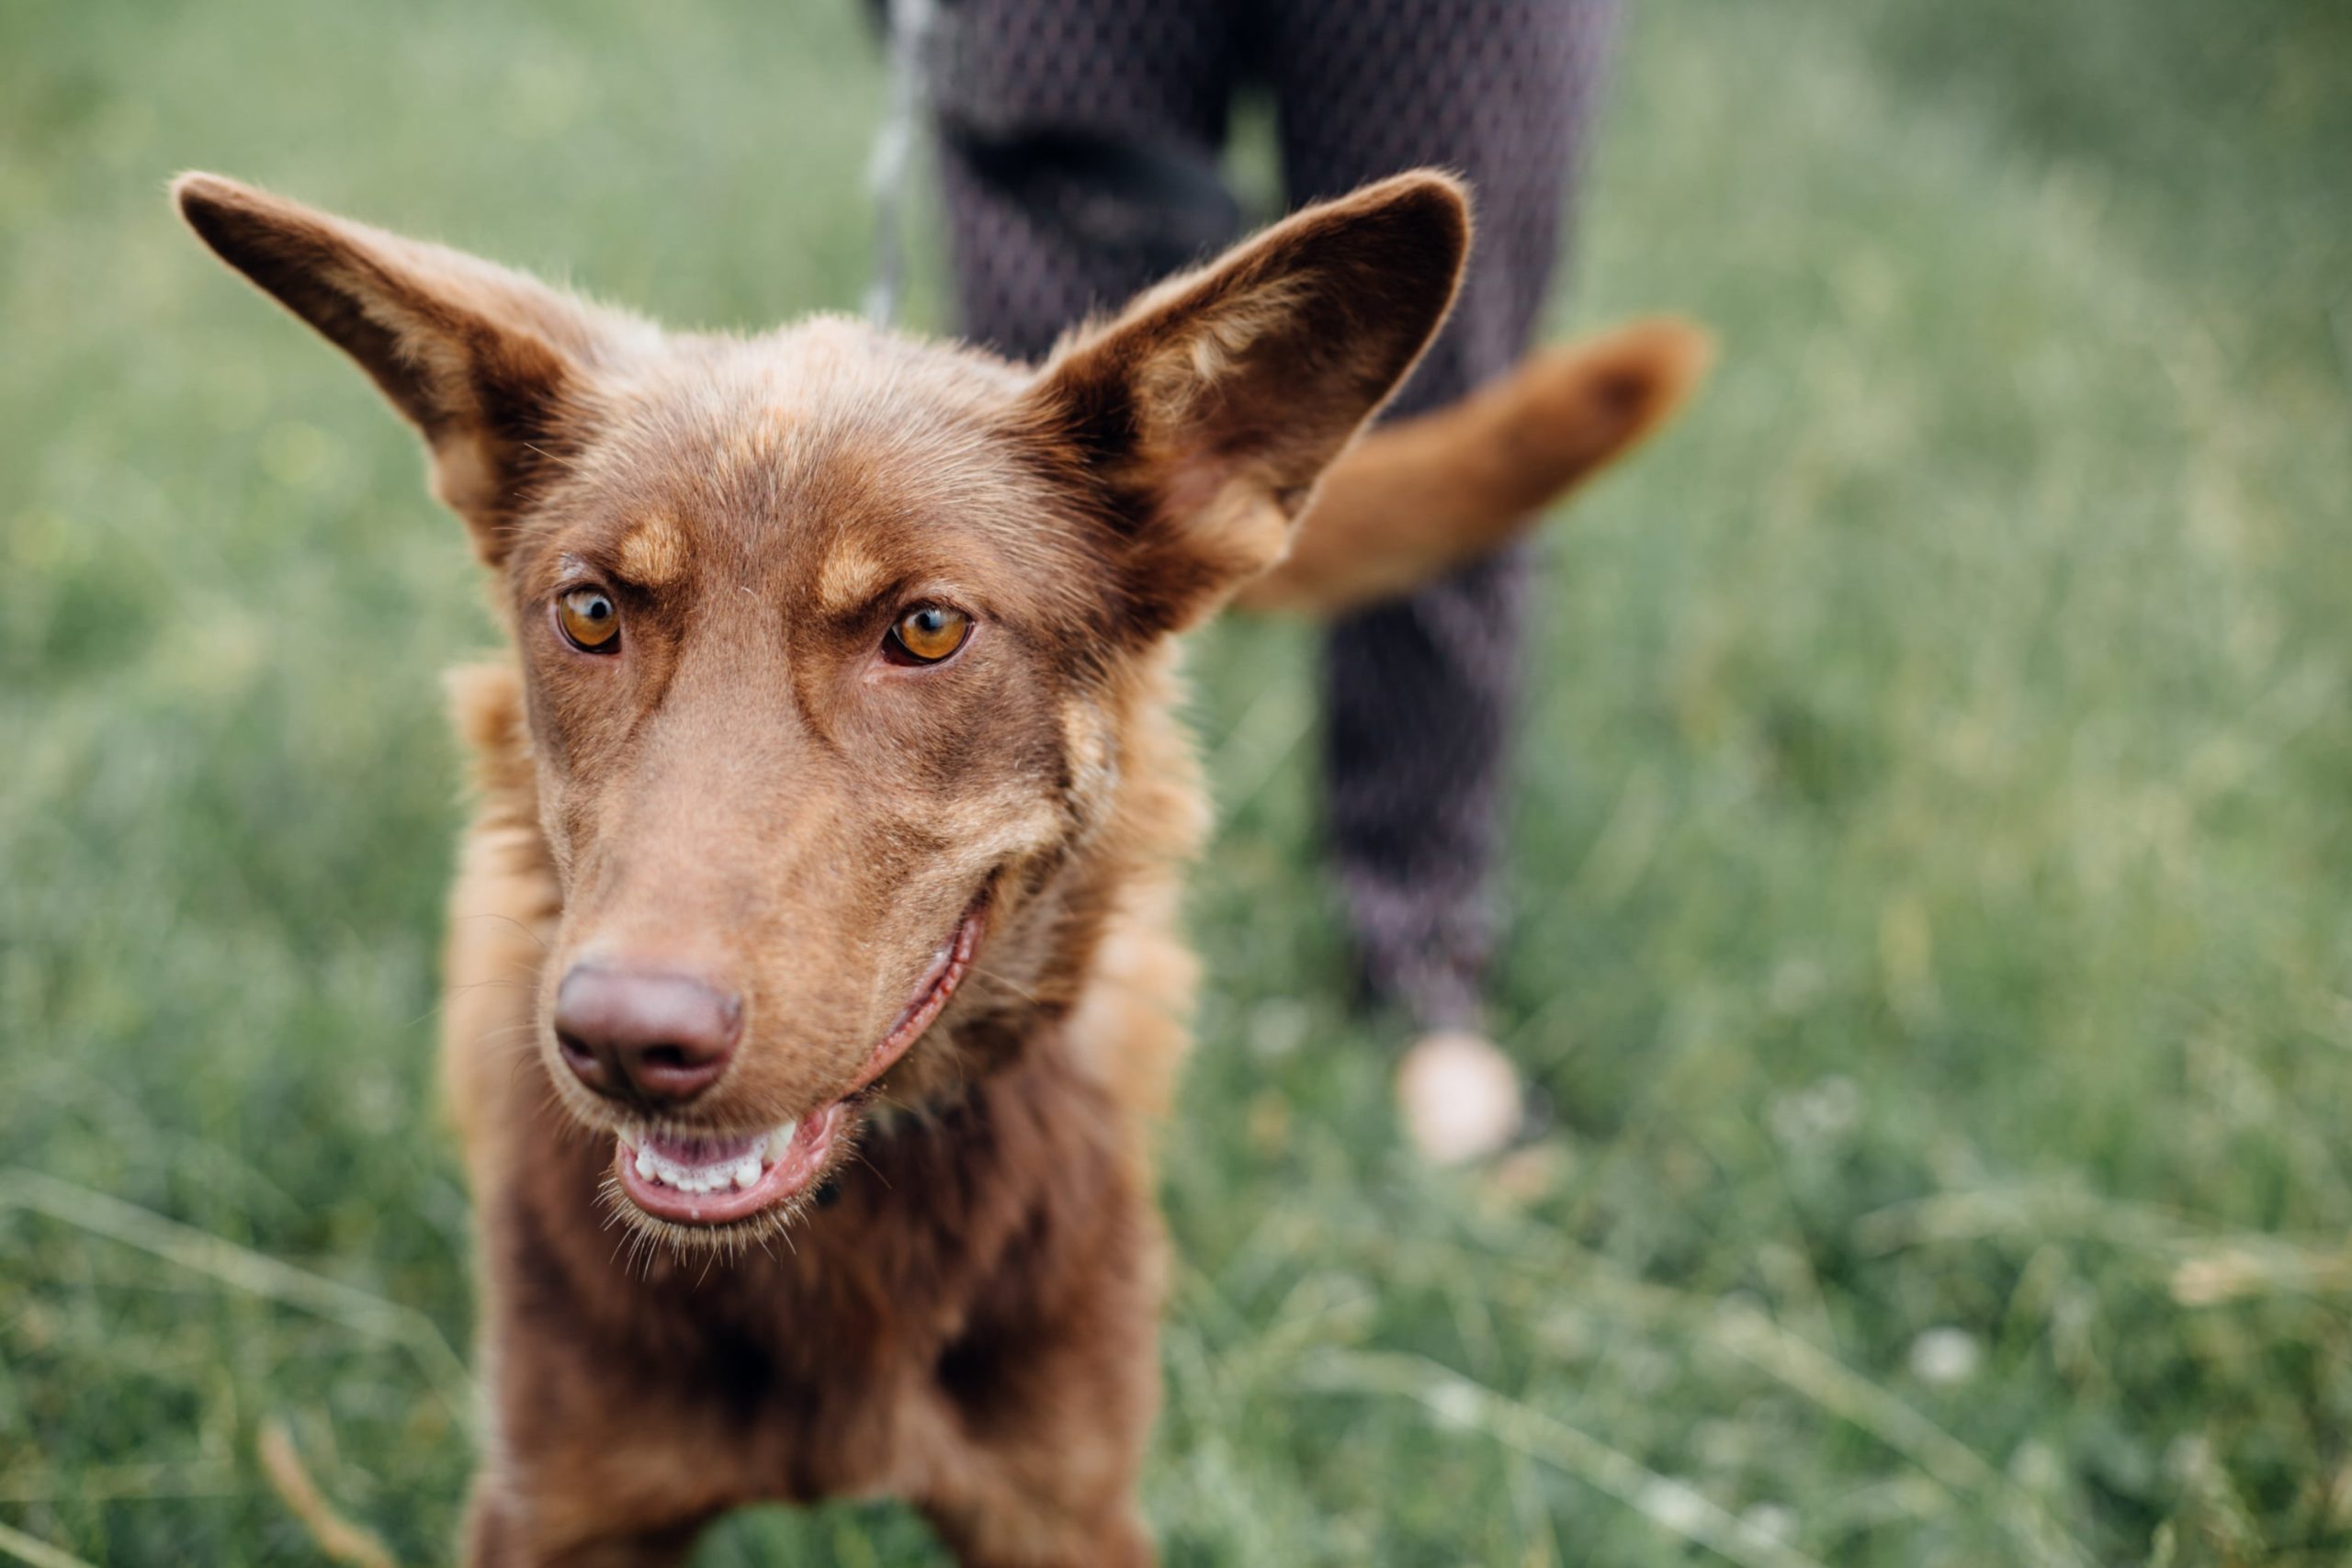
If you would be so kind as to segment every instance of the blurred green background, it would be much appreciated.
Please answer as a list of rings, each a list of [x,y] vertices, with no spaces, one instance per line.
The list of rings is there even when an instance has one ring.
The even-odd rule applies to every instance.
[[[1432,1178],[1401,1154],[1386,1105],[1387,1035],[1346,1015],[1341,947],[1312,847],[1310,642],[1296,629],[1234,622],[1203,638],[1197,714],[1224,820],[1194,898],[1211,992],[1164,1188],[1180,1251],[1148,1506],[1170,1564],[2344,1563],[2352,1551],[2352,11],[2335,0],[1647,0],[1631,17],[1556,333],[1664,306],[1713,323],[1724,364],[1690,417],[1554,526],[1522,771],[1500,1023],[1558,1107],[1555,1134],[1494,1171]],[[431,1084],[438,908],[459,807],[435,673],[491,638],[459,526],[427,502],[413,442],[357,375],[204,257],[165,210],[167,174],[200,164],[552,273],[685,323],[753,325],[859,299],[871,223],[857,185],[883,83],[852,0],[322,6],[12,0],[0,6],[0,1526],[94,1563],[318,1562],[258,1475],[255,1432],[283,1419],[330,1495],[414,1562],[444,1557],[469,1463],[468,1215]],[[865,1506],[743,1517],[709,1538],[705,1563],[934,1562],[909,1516]]]

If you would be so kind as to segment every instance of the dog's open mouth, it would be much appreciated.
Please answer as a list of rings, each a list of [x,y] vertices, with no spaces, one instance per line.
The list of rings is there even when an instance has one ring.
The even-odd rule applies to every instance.
[[[616,1168],[622,1190],[632,1202],[650,1215],[680,1224],[719,1225],[745,1219],[805,1190],[828,1163],[836,1133],[845,1117],[845,1104],[837,1100],[807,1116],[758,1134],[725,1138],[685,1138],[657,1134],[621,1134],[616,1141]]]
[[[911,998],[846,1091],[798,1118],[756,1133],[723,1136],[674,1134],[651,1128],[622,1133],[616,1137],[616,1171],[620,1190],[633,1205],[654,1218],[687,1226],[720,1226],[745,1221],[805,1192],[831,1168],[836,1147],[852,1119],[854,1107],[936,1019],[969,971],[978,950],[988,908],[985,896],[973,904],[940,949]]]

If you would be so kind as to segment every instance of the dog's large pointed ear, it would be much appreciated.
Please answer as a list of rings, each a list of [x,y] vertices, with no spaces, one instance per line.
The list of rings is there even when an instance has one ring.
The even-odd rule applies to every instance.
[[[432,451],[435,491],[469,523],[480,555],[494,565],[504,558],[513,518],[576,444],[590,373],[643,327],[488,262],[341,219],[217,175],[188,173],[173,183],[174,200],[195,232],[226,262],[351,355],[424,435]]]
[[[1397,176],[1296,214],[1202,269],[1157,286],[1110,322],[1065,341],[1028,390],[1024,414],[1033,429],[1089,477],[1109,516],[1129,618],[1146,634],[1180,629],[1204,616],[1238,584],[1279,560],[1321,474],[1412,368],[1449,310],[1468,249],[1471,220],[1464,188],[1450,176],[1424,171]]]

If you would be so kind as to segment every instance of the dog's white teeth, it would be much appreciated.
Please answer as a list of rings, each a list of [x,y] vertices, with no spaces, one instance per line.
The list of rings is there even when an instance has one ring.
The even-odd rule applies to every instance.
[[[686,1191],[697,1190],[695,1172],[646,1148],[639,1151],[634,1166],[640,1176],[658,1184]]]
[[[793,1145],[797,1122],[787,1122],[772,1130],[734,1157],[684,1164],[655,1152],[650,1138],[636,1148],[631,1163],[638,1177],[662,1187],[696,1196],[752,1189],[762,1179],[765,1169],[781,1160]]]

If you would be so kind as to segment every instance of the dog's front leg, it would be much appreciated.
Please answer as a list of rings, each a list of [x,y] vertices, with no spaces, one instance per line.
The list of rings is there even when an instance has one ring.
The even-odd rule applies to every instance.
[[[475,1482],[473,1500],[466,1508],[466,1568],[663,1568],[684,1562],[706,1522],[696,1517],[646,1530],[614,1521],[611,1533],[580,1538],[583,1522],[575,1517],[562,1536],[535,1527],[533,1513],[486,1475]]]
[[[581,1498],[564,1497],[564,1529],[560,1532],[546,1529],[545,1510],[526,1503],[501,1479],[485,1472],[476,1480],[464,1527],[461,1560],[466,1568],[662,1568],[683,1562],[707,1520],[694,1517],[647,1529],[616,1519],[600,1527],[581,1512]]]
[[[913,1499],[962,1568],[1153,1568],[1158,1557],[1136,1511],[1136,1483],[1157,1398],[1155,1338],[1148,1321],[1131,1325],[1141,1332],[1105,1359],[1058,1345],[1022,1368],[1023,1389],[998,1388],[987,1409],[959,1399],[955,1450]]]
[[[483,1208],[485,1330],[481,1351],[492,1411],[483,1461],[474,1481],[462,1538],[466,1568],[644,1568],[682,1562],[703,1526],[752,1495],[744,1483],[739,1429],[713,1418],[698,1391],[686,1389],[676,1366],[632,1342],[613,1338],[613,1324],[594,1316],[592,1303],[610,1309],[627,1284],[599,1278],[564,1249],[579,1235],[548,1227],[529,1194],[509,1180]],[[594,1170],[563,1170],[565,1158],[594,1159],[557,1147],[537,1149],[538,1168],[571,1190],[593,1187]]]
[[[946,1435],[910,1489],[914,1500],[964,1568],[1151,1568],[1158,1559],[1136,1507],[1136,1487],[1159,1395],[1157,1322],[1160,1269],[1157,1232],[1140,1205],[1122,1192],[1112,1201],[1119,1214],[1102,1229],[1107,1244],[1071,1259],[1070,1290],[1047,1311],[1026,1300],[1016,1315],[976,1324],[937,1363],[937,1433]]]

